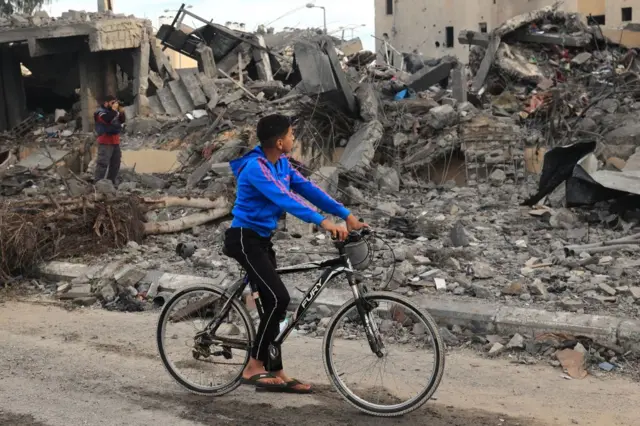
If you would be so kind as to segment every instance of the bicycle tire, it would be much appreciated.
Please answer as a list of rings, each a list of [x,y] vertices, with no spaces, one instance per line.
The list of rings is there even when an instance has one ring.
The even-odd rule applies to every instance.
[[[165,368],[172,377],[182,386],[191,392],[199,395],[220,396],[228,393],[238,388],[241,384],[241,374],[233,381],[217,389],[210,389],[198,388],[187,382],[175,371],[168,359],[164,348],[163,339],[163,327],[166,317],[175,303],[180,299],[190,292],[209,291],[220,296],[221,299],[228,299],[228,295],[221,289],[207,285],[196,285],[182,290],[173,295],[165,304],[159,317],[156,332],[156,341],[162,362]],[[249,346],[251,346],[255,340],[256,331],[250,314],[246,307],[237,299],[232,299],[232,309],[236,309],[242,318],[245,328],[248,332],[249,340]],[[241,371],[245,368],[248,361],[248,356],[247,359]]]
[[[344,315],[356,306],[356,300],[352,299],[341,306],[331,319],[328,325],[323,344],[323,360],[326,372],[330,381],[338,392],[350,405],[367,414],[378,417],[395,417],[407,414],[421,407],[432,397],[441,382],[445,368],[445,347],[434,318],[405,297],[389,292],[372,292],[364,294],[363,298],[389,301],[394,302],[409,308],[419,315],[426,325],[433,340],[435,359],[434,373],[429,384],[419,396],[395,409],[380,409],[353,397],[352,393],[346,388],[338,377],[331,362],[331,344],[337,325]]]

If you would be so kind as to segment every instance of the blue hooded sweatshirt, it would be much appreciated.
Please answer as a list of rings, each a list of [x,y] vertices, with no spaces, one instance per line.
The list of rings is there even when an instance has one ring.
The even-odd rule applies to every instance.
[[[244,156],[230,162],[230,166],[237,181],[237,192],[235,204],[232,212],[233,218],[231,228],[249,228],[263,237],[269,237],[277,227],[277,222],[284,211],[291,214],[308,223],[319,225],[325,218],[303,199],[304,198],[325,212],[346,219],[351,212],[327,194],[320,188],[302,175],[292,167],[287,157],[282,155],[275,165],[269,161],[259,145]]]

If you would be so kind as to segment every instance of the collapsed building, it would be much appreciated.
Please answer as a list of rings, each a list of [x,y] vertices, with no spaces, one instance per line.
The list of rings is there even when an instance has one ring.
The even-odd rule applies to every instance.
[[[153,42],[153,31],[150,21],[114,14],[110,12],[96,13],[68,11],[59,18],[51,18],[44,12],[37,12],[32,16],[14,15],[8,18],[0,18],[0,45],[2,49],[2,66],[0,116],[0,130],[11,130],[15,136],[22,136],[35,127],[36,113],[49,114],[60,108],[70,110],[77,108],[81,131],[88,132],[93,128],[93,114],[100,98],[107,93],[118,94],[132,106],[129,111],[142,112],[146,105],[147,79],[149,66],[153,72],[162,74],[168,72],[164,58]],[[28,76],[23,75],[21,64],[29,70]]]

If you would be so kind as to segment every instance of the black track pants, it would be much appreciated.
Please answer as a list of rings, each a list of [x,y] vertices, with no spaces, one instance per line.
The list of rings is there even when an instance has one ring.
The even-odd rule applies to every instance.
[[[285,316],[290,300],[289,294],[276,271],[276,258],[270,238],[266,238],[247,228],[231,228],[226,231],[225,240],[225,250],[227,254],[237,260],[247,273],[250,280],[257,286],[264,311],[257,332],[256,340],[252,349],[252,357],[263,362],[268,371],[278,371],[283,369],[281,357],[281,349],[277,348],[278,356],[272,360],[269,355],[269,348],[279,333],[279,323]]]

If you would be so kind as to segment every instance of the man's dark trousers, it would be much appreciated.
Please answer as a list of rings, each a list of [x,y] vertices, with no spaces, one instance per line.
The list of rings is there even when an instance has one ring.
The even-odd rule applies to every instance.
[[[98,149],[95,173],[95,181],[97,181],[105,178],[111,180],[115,186],[120,167],[122,154],[121,153],[121,149],[119,144],[98,144]]]

